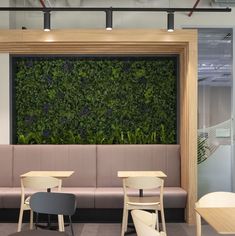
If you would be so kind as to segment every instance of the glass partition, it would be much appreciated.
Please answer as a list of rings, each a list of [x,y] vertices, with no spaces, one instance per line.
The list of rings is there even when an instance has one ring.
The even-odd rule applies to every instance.
[[[216,191],[232,191],[232,115],[232,84],[233,76],[232,72],[233,64],[233,30],[230,28],[216,28],[210,29],[207,28],[203,29],[198,29],[198,195],[199,197],[209,192]]]

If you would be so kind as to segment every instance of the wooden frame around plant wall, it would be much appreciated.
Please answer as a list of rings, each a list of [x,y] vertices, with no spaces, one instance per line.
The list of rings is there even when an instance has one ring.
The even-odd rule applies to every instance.
[[[189,224],[194,223],[194,204],[197,198],[197,100],[197,30],[176,30],[170,33],[165,30],[143,30],[135,29],[115,30],[109,31],[108,30],[53,30],[49,32],[45,32],[41,30],[0,30],[0,53],[25,54],[83,54],[81,55],[90,54],[129,54],[156,54],[178,54],[180,59],[180,134],[181,156],[181,186],[187,191],[188,195],[186,214],[186,219]]]

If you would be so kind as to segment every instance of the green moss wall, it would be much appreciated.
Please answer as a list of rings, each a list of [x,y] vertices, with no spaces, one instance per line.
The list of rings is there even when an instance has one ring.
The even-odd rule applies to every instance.
[[[148,144],[177,143],[177,61],[175,57],[20,57],[14,57],[12,61],[13,67],[13,119],[13,142],[23,144]]]

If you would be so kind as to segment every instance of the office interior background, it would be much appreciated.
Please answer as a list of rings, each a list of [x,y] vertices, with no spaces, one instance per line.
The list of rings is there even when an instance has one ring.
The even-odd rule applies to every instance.
[[[235,92],[233,84],[233,71],[235,64],[233,59],[234,49],[234,42],[233,38],[234,32],[235,13],[234,9],[235,5],[235,1],[231,0],[227,1],[219,0],[201,0],[197,7],[231,7],[233,12],[227,13],[205,12],[193,12],[190,17],[188,12],[175,12],[175,29],[191,28],[198,29],[198,133],[199,141],[205,141],[208,148],[204,159],[199,161],[198,166],[198,193],[199,197],[205,194],[216,190],[227,191],[235,191],[235,181],[234,170],[235,166],[234,139]],[[45,0],[45,4],[49,7],[143,7],[171,7],[173,8],[184,7],[192,8],[196,1],[192,0],[120,0]],[[0,144],[10,144],[11,101],[10,82],[10,61],[8,53],[0,53],[0,69],[1,73],[0,84]],[[167,21],[167,16],[166,12],[113,12],[113,30],[118,29],[166,29]],[[77,28],[86,29],[101,29],[105,28],[105,14],[102,12],[78,12],[51,12],[51,29],[73,29]],[[7,29],[43,29],[43,12],[6,12],[0,11],[0,29]],[[30,7],[42,7],[41,2],[36,0],[2,0],[0,4],[3,6],[17,7],[21,6]]]

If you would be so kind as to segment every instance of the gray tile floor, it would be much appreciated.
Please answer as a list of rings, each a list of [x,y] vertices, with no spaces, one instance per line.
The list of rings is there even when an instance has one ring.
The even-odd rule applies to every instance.
[[[120,236],[120,231],[121,225],[119,224],[101,224],[88,223],[84,224],[74,224],[74,228],[75,230],[76,236]],[[184,223],[168,223],[167,226],[167,236],[196,236],[196,233],[195,226],[189,226],[188,224]],[[16,232],[17,224],[9,223],[0,223],[0,236],[6,236],[10,234],[11,233]],[[203,225],[202,230],[202,236],[217,236],[220,234],[218,234],[208,225]],[[23,229],[23,230],[28,229],[28,224],[24,224]],[[137,236],[134,234],[128,234],[128,236]]]

